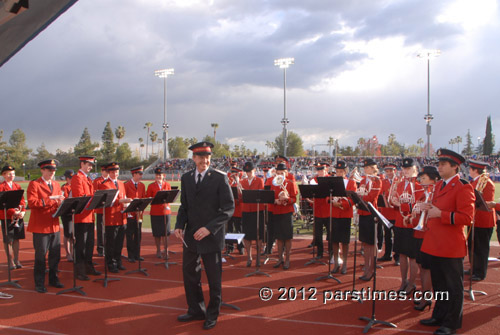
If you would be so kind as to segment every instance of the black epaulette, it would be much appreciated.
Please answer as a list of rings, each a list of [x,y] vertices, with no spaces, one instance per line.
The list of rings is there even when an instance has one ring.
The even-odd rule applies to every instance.
[[[469,181],[468,181],[464,179],[460,178],[460,182],[464,185],[469,184]]]

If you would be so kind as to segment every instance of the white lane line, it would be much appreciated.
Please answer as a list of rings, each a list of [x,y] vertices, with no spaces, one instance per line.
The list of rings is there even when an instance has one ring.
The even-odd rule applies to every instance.
[[[18,327],[3,325],[0,324],[0,329],[10,329],[28,332],[31,333],[41,334],[58,335],[65,335],[67,334],[47,331],[43,331],[41,330]]]

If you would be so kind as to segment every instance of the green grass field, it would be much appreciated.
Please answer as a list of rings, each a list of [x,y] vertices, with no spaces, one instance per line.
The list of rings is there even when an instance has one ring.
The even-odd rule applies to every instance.
[[[294,232],[301,234],[312,234],[312,225],[308,225],[302,220],[299,219],[294,221]],[[150,228],[151,226],[150,215],[145,215],[143,219],[143,228]],[[495,197],[496,201],[500,202],[500,183],[495,183],[496,187],[495,193]],[[176,213],[178,210],[179,196],[176,200],[177,204],[175,205],[171,205],[172,212]],[[171,227],[174,227],[176,220],[176,215],[171,215]],[[172,186],[177,186],[180,188],[180,181],[173,181],[168,183]],[[26,192],[28,185],[27,182],[23,182],[19,183]],[[143,181],[147,188],[148,185],[153,182],[151,179]],[[30,211],[27,211],[25,218],[25,222],[28,222],[29,220]],[[496,234],[492,234],[492,240],[495,241],[497,240]],[[149,205],[146,211],[150,209]],[[62,185],[63,183],[59,183]]]

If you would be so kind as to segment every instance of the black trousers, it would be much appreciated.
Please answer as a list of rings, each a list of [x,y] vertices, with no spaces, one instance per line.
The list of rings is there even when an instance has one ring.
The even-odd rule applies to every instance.
[[[382,249],[384,242],[384,228],[381,226],[386,226],[382,223],[377,225],[377,249],[380,250]]]
[[[472,273],[482,279],[486,278],[488,264],[488,260],[490,248],[490,240],[493,232],[493,228],[486,228],[474,227],[474,244],[473,267]],[[469,255],[471,254],[472,238],[472,231],[468,238],[468,245]]]
[[[441,322],[441,326],[453,329],[457,329],[461,328],[462,324],[464,288],[463,283],[463,258],[448,258],[432,256],[431,261],[431,275],[433,290],[435,292],[448,292],[449,296],[449,300],[440,299],[437,297],[432,317]]]
[[[234,216],[228,221],[227,228],[227,233],[242,233],[242,217],[234,217]],[[232,251],[234,248],[233,244],[227,245],[228,251]],[[243,247],[243,242],[238,245],[238,249],[244,248]]]
[[[75,223],[75,242],[74,246],[76,259],[77,272],[80,274],[85,274],[85,272],[89,267],[93,268],[93,259],[94,237],[94,223]]]
[[[122,265],[121,255],[125,234],[125,230],[126,226],[121,225],[119,226],[105,226],[105,260],[108,267],[112,267],[116,265]]]
[[[222,272],[221,251],[217,252],[204,254],[199,254],[184,247],[183,252],[183,273],[185,293],[188,306],[188,314],[195,315],[206,315],[206,320],[216,320],[219,314],[221,302],[221,280]],[[201,260],[203,260],[204,267],[209,284],[210,300],[207,309],[205,306],[201,282]]]
[[[266,229],[267,229],[265,237],[266,242],[266,246],[265,250],[267,254],[271,254],[273,245],[275,241],[275,237],[273,221],[273,213],[269,212],[268,213],[268,217]]]
[[[96,222],[97,238],[97,242],[96,249],[99,254],[102,254],[104,250],[103,235],[103,214],[96,214]]]
[[[127,246],[128,258],[130,258],[138,260],[140,256],[140,242],[141,244],[140,237],[141,239],[140,230],[142,227],[142,222],[138,223],[138,221],[134,218],[127,218],[127,223],[125,232],[126,236]]]
[[[383,225],[384,235],[384,242],[385,248],[384,257],[390,257],[392,256],[393,244],[393,240],[394,232],[393,228],[387,228],[386,224],[381,224],[382,227]],[[389,220],[393,225],[395,224],[395,220]]]
[[[44,286],[45,279],[46,259],[47,251],[48,253],[49,277],[49,283],[53,283],[57,281],[58,277],[57,276],[58,266],[60,259],[60,232],[46,234],[38,233],[33,233],[33,244],[35,251],[34,276],[35,286]]]
[[[324,252],[323,239],[323,227],[326,227],[326,235],[328,243],[328,251],[330,255],[332,249],[330,235],[330,223],[329,225],[330,219],[328,218],[324,218],[314,217],[314,235],[313,240],[314,244],[317,248],[317,252],[318,256],[322,257]]]

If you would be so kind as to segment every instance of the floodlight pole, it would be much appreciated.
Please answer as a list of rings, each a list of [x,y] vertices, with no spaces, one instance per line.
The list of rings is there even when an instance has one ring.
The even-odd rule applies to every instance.
[[[283,144],[284,150],[283,155],[286,156],[287,154],[287,125],[289,122],[288,118],[287,120],[287,116],[286,91],[286,70],[290,65],[294,64],[294,58],[282,58],[274,60],[274,65],[279,67],[283,69],[284,71],[284,116],[281,122],[283,126]]]
[[[171,68],[170,69],[156,70],[155,72],[155,76],[159,77],[164,79],[164,119],[162,127],[163,129],[163,158],[165,162],[167,158],[169,158],[168,145],[168,126],[169,128],[167,121],[167,90],[166,82],[168,75],[172,75],[174,74],[174,70],[175,69]]]

